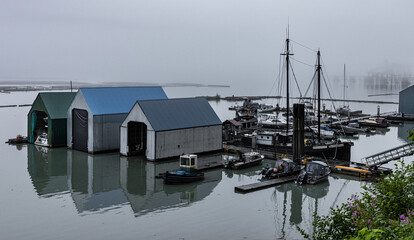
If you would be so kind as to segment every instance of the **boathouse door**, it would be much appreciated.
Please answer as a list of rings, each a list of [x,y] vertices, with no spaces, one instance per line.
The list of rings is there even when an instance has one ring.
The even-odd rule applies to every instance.
[[[136,155],[140,154],[145,153],[147,144],[147,125],[141,122],[136,122],[130,121],[127,126],[128,132],[128,155]]]
[[[83,151],[84,152],[88,152],[88,113],[86,110],[78,109],[73,109],[72,112],[72,148],[75,150]]]

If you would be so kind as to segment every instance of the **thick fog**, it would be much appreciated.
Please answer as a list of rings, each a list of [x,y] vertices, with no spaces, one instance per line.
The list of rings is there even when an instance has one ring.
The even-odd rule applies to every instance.
[[[167,83],[190,83],[230,85],[236,94],[267,94],[278,77],[280,56],[284,49],[288,26],[294,55],[292,62],[296,76],[301,85],[307,85],[313,74],[317,48],[321,50],[326,75],[333,79],[341,78],[345,63],[348,76],[364,76],[379,69],[392,69],[393,74],[412,74],[414,61],[414,1],[401,1],[371,0],[366,1],[348,0],[335,1],[251,0],[210,0],[206,1],[184,0],[111,0],[73,0],[69,1],[43,0],[32,1],[2,0],[0,12],[0,80],[39,80],[98,82],[130,81],[162,84]]]

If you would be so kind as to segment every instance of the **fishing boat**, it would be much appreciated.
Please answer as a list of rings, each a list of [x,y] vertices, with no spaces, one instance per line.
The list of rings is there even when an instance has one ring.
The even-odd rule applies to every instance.
[[[228,169],[233,169],[235,170],[242,169],[254,166],[261,164],[261,163],[264,158],[265,157],[257,152],[255,152],[251,151],[253,152],[248,152],[241,154],[241,152],[238,152],[239,157],[233,158],[229,157],[224,161],[223,166]]]
[[[272,179],[287,176],[299,174],[302,168],[297,164],[290,159],[288,158],[282,158],[277,160],[276,159],[275,167],[263,168],[261,171],[262,179]]]
[[[184,154],[180,156],[179,164],[180,162],[180,170],[176,171],[166,171],[166,173],[161,176],[164,180],[164,184],[181,184],[188,183],[196,181],[199,181],[204,179],[204,174],[202,173],[197,172],[198,157],[194,154]]]
[[[330,173],[330,171],[329,166],[325,163],[321,161],[316,160],[316,161],[307,162],[305,166],[305,170],[300,174],[297,177],[296,182],[300,184],[316,184],[320,182],[325,181],[327,180]]]

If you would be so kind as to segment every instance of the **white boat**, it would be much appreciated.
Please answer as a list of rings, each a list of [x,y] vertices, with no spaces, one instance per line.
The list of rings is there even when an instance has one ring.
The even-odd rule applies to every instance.
[[[48,147],[49,146],[48,141],[48,135],[47,133],[43,133],[37,137],[34,143],[36,145]]]

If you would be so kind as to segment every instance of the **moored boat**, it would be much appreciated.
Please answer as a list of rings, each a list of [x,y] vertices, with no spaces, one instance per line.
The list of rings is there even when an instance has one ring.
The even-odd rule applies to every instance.
[[[264,156],[257,152],[248,152],[241,154],[239,151],[239,157],[237,158],[229,158],[222,164],[225,168],[237,170],[254,166],[261,164],[261,163],[264,158]]]
[[[297,176],[296,182],[300,184],[316,184],[320,182],[325,181],[327,180],[330,173],[330,171],[329,166],[325,163],[321,161],[312,161],[306,163],[305,169],[301,174]]]
[[[192,173],[185,171],[167,171],[163,177],[164,179],[164,183],[167,184],[179,184],[190,183],[196,181],[203,180],[204,178],[204,173],[198,173],[196,172]]]
[[[287,176],[298,174],[299,174],[302,168],[297,164],[290,159],[288,158],[282,158],[277,160],[276,159],[275,167],[264,168],[261,170],[261,174],[263,179],[272,179]]]
[[[47,147],[49,146],[48,141],[48,135],[47,133],[43,133],[37,137],[34,143],[36,145]]]
[[[164,180],[165,185],[166,184],[182,184],[202,180],[204,179],[204,174],[202,173],[197,172],[198,157],[194,154],[184,154],[180,156],[179,162],[180,166],[180,170],[178,171],[168,171],[164,174],[160,175]]]

